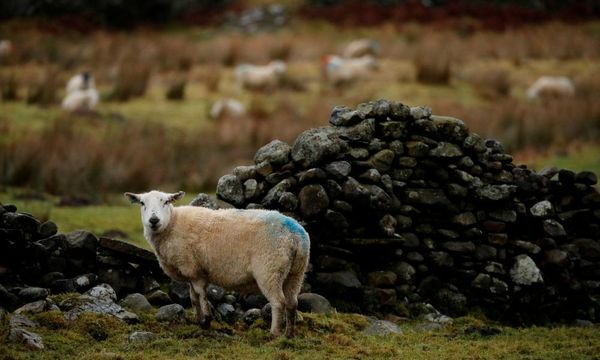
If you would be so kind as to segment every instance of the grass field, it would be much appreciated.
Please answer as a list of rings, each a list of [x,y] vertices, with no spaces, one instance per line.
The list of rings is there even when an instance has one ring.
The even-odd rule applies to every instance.
[[[415,322],[401,324],[403,334],[381,337],[365,335],[361,332],[368,324],[368,320],[361,315],[340,313],[325,315],[302,313],[296,338],[290,340],[283,338],[271,340],[267,324],[261,319],[250,327],[239,324],[234,327],[213,322],[213,330],[201,330],[195,325],[170,325],[157,322],[152,314],[141,315],[141,324],[128,325],[112,317],[89,314],[84,315],[77,322],[67,322],[59,312],[48,312],[32,316],[41,325],[31,330],[43,337],[46,349],[40,352],[32,352],[18,344],[4,344],[0,349],[0,359],[64,359],[68,358],[89,359],[149,359],[158,358],[181,359],[193,358],[212,359],[545,359],[597,359],[600,352],[600,332],[597,328],[545,327],[515,328],[505,327],[472,317],[455,318],[454,324],[438,331],[428,332],[416,331]],[[128,342],[128,335],[134,331],[152,331],[157,335],[156,339],[145,345]],[[468,326],[492,325],[502,330],[500,334],[492,336],[464,333]],[[7,332],[4,324],[0,329],[0,334]]]
[[[216,28],[176,28],[164,30],[141,29],[126,34],[98,30],[86,35],[47,33],[30,23],[8,22],[0,25],[0,38],[7,37],[20,44],[13,57],[0,64],[0,86],[14,91],[17,98],[0,102],[0,183],[5,186],[17,186],[55,194],[91,195],[124,191],[141,191],[154,187],[183,188],[189,191],[213,191],[216,180],[237,164],[249,162],[257,148],[275,138],[290,142],[305,129],[326,124],[333,105],[354,106],[361,102],[379,98],[398,100],[410,105],[431,105],[434,113],[462,118],[472,131],[501,140],[510,152],[526,151],[529,163],[540,161],[531,154],[541,153],[544,159],[575,142],[597,144],[600,137],[600,105],[597,100],[600,90],[600,23],[593,22],[571,25],[553,23],[501,32],[482,31],[464,35],[452,28],[433,29],[419,24],[388,25],[371,28],[339,28],[317,21],[300,21],[273,33],[243,34]],[[379,69],[367,78],[337,89],[321,79],[320,56],[339,52],[347,42],[362,37],[377,39],[382,45]],[[243,63],[265,63],[274,58],[283,58],[288,65],[287,81],[292,85],[269,92],[241,90],[234,82],[235,65]],[[59,105],[68,77],[84,69],[92,70],[102,98],[96,113],[90,116],[73,116],[61,112]],[[564,75],[572,78],[577,90],[575,97],[544,102],[530,102],[525,95],[527,87],[541,75]],[[230,123],[209,120],[208,113],[213,103],[224,97],[238,98],[247,108],[247,116],[239,122]],[[168,101],[164,95],[178,78],[186,83],[184,99]],[[111,98],[117,90],[141,84],[141,93],[126,100]],[[436,83],[422,82],[421,77],[435,77],[442,68],[450,72]],[[29,96],[38,92],[46,95],[38,99]]]

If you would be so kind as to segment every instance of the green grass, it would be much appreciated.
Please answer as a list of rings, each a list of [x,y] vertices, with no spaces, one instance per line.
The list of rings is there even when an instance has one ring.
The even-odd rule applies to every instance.
[[[600,174],[600,145],[596,145],[588,144],[568,151],[566,154],[557,154],[546,157],[542,157],[533,160],[530,164],[532,168],[539,170],[545,168],[554,166],[560,169],[569,169],[575,171],[584,171],[582,170],[592,171],[597,174]]]
[[[414,323],[402,324],[403,334],[384,337],[368,336],[360,333],[369,323],[362,315],[337,313],[332,315],[303,314],[298,326],[296,338],[289,340],[284,338],[272,339],[268,332],[268,324],[260,319],[249,328],[241,324],[231,327],[213,322],[213,329],[207,331],[190,324],[172,325],[158,323],[151,314],[142,315],[140,324],[128,325],[108,316],[87,314],[74,322],[65,321],[59,312],[49,312],[33,316],[41,325],[31,330],[43,337],[46,349],[39,352],[30,352],[22,344],[4,343],[0,348],[0,359],[45,359],[68,358],[91,359],[185,359],[190,358],[215,359],[469,359],[595,359],[600,351],[600,332],[595,328],[542,327],[520,328],[500,327],[503,333],[489,337],[463,334],[468,325],[482,325],[483,321],[470,317],[456,319],[454,324],[440,331],[426,333],[414,331]],[[128,335],[135,330],[154,332],[158,338],[147,344],[136,344],[128,342]],[[106,340],[96,341],[92,335],[107,334]],[[6,332],[6,326],[0,332]]]

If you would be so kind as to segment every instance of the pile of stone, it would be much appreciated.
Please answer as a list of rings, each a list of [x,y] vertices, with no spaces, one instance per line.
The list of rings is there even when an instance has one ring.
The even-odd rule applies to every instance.
[[[306,130],[290,145],[276,139],[257,151],[253,165],[237,167],[218,181],[217,196],[236,207],[276,209],[301,221],[311,235],[313,271],[307,277],[314,290],[325,295],[340,309],[373,312],[402,312],[405,305],[426,300],[447,314],[458,315],[473,306],[479,306],[495,317],[537,321],[581,317],[599,322],[600,264],[600,194],[595,187],[598,179],[594,173],[552,169],[536,172],[514,163],[500,142],[471,133],[460,119],[432,115],[430,108],[406,106],[400,103],[380,100],[359,105],[356,109],[334,107],[329,126]]]
[[[77,231],[65,234],[58,233],[57,225],[50,221],[41,223],[31,215],[18,212],[14,205],[0,205],[0,322],[5,310],[13,312],[11,316],[10,335],[11,340],[25,343],[34,350],[44,348],[40,337],[26,329],[34,325],[19,322],[24,314],[51,311],[61,311],[67,320],[75,320],[83,313],[87,312],[111,315],[129,323],[138,323],[140,313],[156,310],[156,317],[160,321],[190,322],[183,309],[191,306],[188,284],[172,281],[163,273],[154,254],[131,244],[108,238],[98,238],[88,231]],[[208,285],[208,298],[214,309],[214,315],[218,320],[233,323],[240,321],[250,324],[260,317],[270,320],[270,306],[264,296],[255,294],[244,297],[214,285]],[[317,294],[305,293],[298,298],[300,311],[327,313],[334,310],[326,299]],[[60,302],[55,304],[52,294],[73,293]]]
[[[13,205],[0,206],[0,305],[11,310],[28,302],[43,299],[49,294],[72,292],[85,292],[99,282],[109,283],[120,296],[133,292],[141,292],[151,294],[159,289],[159,283],[167,281],[153,253],[130,244],[108,238],[99,238],[87,231],[76,231],[65,234],[58,233],[57,227],[51,220],[41,223],[31,215],[18,212]]]

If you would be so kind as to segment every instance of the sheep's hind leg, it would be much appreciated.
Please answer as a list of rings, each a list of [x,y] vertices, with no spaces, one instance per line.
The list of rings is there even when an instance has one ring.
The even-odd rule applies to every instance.
[[[270,333],[271,331],[272,336],[277,337],[281,335],[281,326],[283,318],[283,312],[285,301],[285,297],[282,288],[282,282],[278,279],[272,278],[266,283],[258,283],[260,289],[263,294],[270,302],[272,311],[272,319]]]
[[[300,273],[293,273],[289,274],[285,281],[283,285],[283,290],[285,298],[286,316],[286,337],[290,338],[294,337],[294,333],[296,321],[296,315],[298,302],[297,297],[301,287],[304,277],[304,272]]]
[[[206,296],[206,282],[202,280],[196,280],[190,283],[190,297],[192,300],[192,304],[196,313],[196,319],[202,328],[206,329],[210,328],[210,325],[212,318],[209,305]]]

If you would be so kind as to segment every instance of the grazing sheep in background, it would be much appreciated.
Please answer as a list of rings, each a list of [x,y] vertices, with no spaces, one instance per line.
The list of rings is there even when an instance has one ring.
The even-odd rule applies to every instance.
[[[309,259],[310,241],[307,232],[293,219],[275,211],[227,209],[215,210],[201,207],[187,206],[174,207],[172,203],[185,195],[182,191],[171,194],[155,191],[141,194],[125,193],[132,203],[140,203],[145,238],[152,246],[162,268],[168,276],[178,281],[184,281],[190,283],[190,297],[199,323],[205,327],[209,327],[211,318],[206,295],[206,286],[211,283],[243,293],[259,289],[271,303],[272,309],[271,335],[280,336],[284,306],[286,311],[286,336],[293,337],[298,296]]]
[[[235,70],[235,76],[237,84],[242,88],[254,90],[268,90],[276,88],[280,83],[287,69],[286,63],[277,60],[271,62],[267,65],[263,66],[244,64],[239,65]]]
[[[343,57],[348,58],[359,58],[365,56],[365,55],[378,56],[380,52],[380,46],[378,42],[374,40],[370,39],[360,39],[351,42],[346,46],[342,52]]]
[[[572,82],[568,77],[562,76],[542,76],[531,85],[527,91],[527,95],[528,99],[532,100],[540,98],[544,99],[553,98],[572,97],[575,93],[575,88]]]
[[[66,93],[69,94],[75,91],[81,91],[89,89],[95,89],[95,83],[93,78],[89,72],[83,72],[74,76],[68,81],[66,88]]]
[[[374,71],[378,69],[378,63],[376,59],[369,55],[357,58],[346,59],[336,55],[327,55],[322,58],[322,71],[324,79],[335,86],[347,84],[366,77]]]
[[[229,98],[225,98],[219,100],[212,105],[210,112],[210,117],[215,120],[219,120],[227,117],[238,118],[243,117],[246,113],[246,109],[244,105],[239,101],[234,99]]]
[[[66,95],[62,103],[62,108],[67,111],[71,112],[88,111],[93,111],[96,107],[99,101],[99,95],[95,87],[95,83],[92,76],[87,72],[83,72],[83,73],[73,76],[69,81],[66,88]]]
[[[10,56],[10,53],[11,55],[13,49],[13,45],[11,41],[9,40],[0,40],[0,59],[3,58]]]

